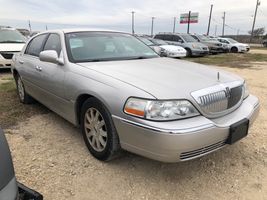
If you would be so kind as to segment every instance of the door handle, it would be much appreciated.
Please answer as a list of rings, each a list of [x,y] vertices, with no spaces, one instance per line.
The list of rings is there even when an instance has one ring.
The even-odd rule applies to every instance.
[[[25,62],[23,60],[19,60],[19,63],[22,64]]]
[[[42,71],[42,68],[38,66],[35,66],[35,69],[38,71]]]

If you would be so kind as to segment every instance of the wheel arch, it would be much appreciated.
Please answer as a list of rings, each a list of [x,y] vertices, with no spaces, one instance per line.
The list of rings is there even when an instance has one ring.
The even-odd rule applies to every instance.
[[[100,98],[95,95],[94,95],[87,93],[82,93],[84,94],[80,94],[76,99],[75,104],[75,113],[77,126],[80,126],[81,118],[80,114],[81,112],[82,107],[84,103],[84,102],[90,98],[94,98],[98,100],[100,102],[110,111],[109,109],[109,105],[108,107],[105,101],[101,98]]]

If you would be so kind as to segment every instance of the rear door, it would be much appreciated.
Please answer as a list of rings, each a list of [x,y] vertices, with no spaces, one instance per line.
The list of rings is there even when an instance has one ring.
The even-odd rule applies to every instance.
[[[37,98],[39,94],[39,91],[37,87],[38,86],[39,78],[39,72],[36,67],[40,64],[39,55],[42,49],[48,34],[41,34],[32,39],[28,44],[24,53],[19,56],[18,57],[16,63],[19,73],[22,78],[25,87],[27,92],[34,97]]]

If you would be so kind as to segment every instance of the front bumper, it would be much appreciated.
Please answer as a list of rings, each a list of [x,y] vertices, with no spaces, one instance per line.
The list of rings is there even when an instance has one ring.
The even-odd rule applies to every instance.
[[[204,56],[209,54],[209,50],[192,50],[192,56]]]
[[[190,160],[202,156],[226,146],[225,142],[229,134],[229,127],[233,124],[245,118],[249,119],[250,125],[251,126],[259,112],[259,100],[254,96],[251,95],[246,98],[238,109],[227,115],[214,119],[208,119],[203,116],[196,117],[182,120],[165,122],[155,122],[138,119],[134,121],[114,116],[112,117],[120,139],[121,147],[126,150],[152,159],[167,162],[176,162]]]
[[[10,68],[11,67],[12,59],[10,59],[0,58],[0,69],[3,68]]]

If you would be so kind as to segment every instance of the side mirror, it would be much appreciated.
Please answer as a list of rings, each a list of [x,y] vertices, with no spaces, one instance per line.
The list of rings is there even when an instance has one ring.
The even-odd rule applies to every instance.
[[[157,46],[153,46],[152,48],[158,55],[163,56],[163,52],[161,48]]]
[[[39,58],[41,61],[48,62],[52,63],[57,64],[63,65],[64,64],[63,60],[59,58],[57,52],[54,50],[46,50],[41,52],[40,53]]]
[[[179,43],[183,43],[183,40],[179,39],[178,41]]]

